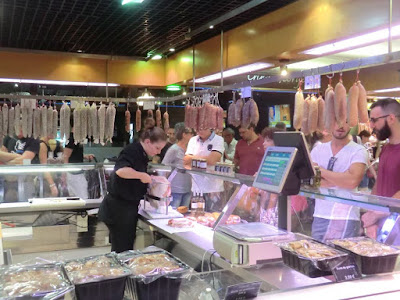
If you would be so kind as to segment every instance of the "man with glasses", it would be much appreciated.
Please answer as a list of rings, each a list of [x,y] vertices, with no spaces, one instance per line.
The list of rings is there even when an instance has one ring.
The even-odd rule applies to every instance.
[[[372,193],[381,196],[396,198],[400,199],[400,180],[399,176],[400,172],[400,103],[393,99],[383,99],[371,104],[370,125],[379,141],[386,141],[388,138],[388,143],[383,147],[379,159],[379,163],[377,179]],[[386,218],[389,214],[373,211],[369,211],[362,216],[362,220],[367,233],[371,237],[376,238],[377,232],[380,226],[379,223]]]
[[[348,124],[339,126],[336,122],[332,132],[332,140],[327,143],[321,143],[314,148],[311,153],[311,157],[314,163],[318,165],[321,171],[321,187],[348,189],[354,189],[358,187],[364,175],[368,160],[368,154],[366,149],[361,145],[354,142],[349,134],[350,128]],[[312,237],[319,240],[324,241],[329,239],[350,237],[359,235],[361,226],[360,217],[360,208],[336,202],[316,199],[313,224],[312,225]]]

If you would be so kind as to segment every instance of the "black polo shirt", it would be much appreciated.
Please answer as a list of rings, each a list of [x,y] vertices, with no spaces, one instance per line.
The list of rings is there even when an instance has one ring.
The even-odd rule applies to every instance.
[[[147,192],[147,184],[142,183],[139,179],[125,179],[118,176],[115,172],[119,169],[126,167],[130,167],[139,172],[147,172],[147,167],[149,160],[147,155],[139,141],[134,143],[127,145],[121,152],[115,164],[114,171],[111,176],[109,185],[108,190],[111,195],[122,200],[131,201],[140,201]]]
[[[32,159],[31,163],[34,164],[38,164],[40,163],[39,159],[40,141],[31,137],[25,138],[13,138],[9,136],[6,136],[3,141],[3,146],[6,147],[9,152],[21,155],[26,151],[30,151],[34,153],[35,153],[35,157]]]
[[[68,144],[66,144],[65,148],[73,149],[71,155],[69,159],[69,163],[83,163],[84,159],[84,150],[83,145],[79,143],[75,144],[73,133],[70,133],[70,137],[68,141]]]

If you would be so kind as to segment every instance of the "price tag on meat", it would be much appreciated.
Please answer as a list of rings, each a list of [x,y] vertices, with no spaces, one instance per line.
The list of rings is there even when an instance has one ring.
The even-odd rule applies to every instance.
[[[227,300],[238,300],[251,299],[256,298],[260,290],[261,282],[252,282],[250,283],[245,283],[228,286],[226,292],[224,299]]]
[[[350,256],[348,256],[346,260],[340,261],[334,260],[330,262],[329,261],[329,266],[337,282],[347,281],[361,278],[362,276],[360,271],[355,261],[354,257]]]

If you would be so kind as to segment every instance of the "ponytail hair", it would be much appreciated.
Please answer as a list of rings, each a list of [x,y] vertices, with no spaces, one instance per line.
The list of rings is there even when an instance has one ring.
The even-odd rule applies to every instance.
[[[164,131],[164,130],[158,127],[156,127],[152,126],[154,127],[149,127],[143,130],[142,134],[141,134],[140,138],[142,142],[147,139],[149,139],[151,143],[154,143],[162,141],[167,141],[167,135]]]

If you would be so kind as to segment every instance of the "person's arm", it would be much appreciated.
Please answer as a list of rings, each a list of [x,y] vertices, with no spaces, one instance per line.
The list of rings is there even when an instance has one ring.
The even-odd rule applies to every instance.
[[[240,163],[240,160],[238,152],[237,152],[235,148],[235,153],[233,161],[234,165],[238,168]]]
[[[89,161],[93,160],[95,157],[95,155],[93,154],[86,154],[84,155],[84,159],[85,159]]]
[[[346,172],[335,172],[327,170],[323,168],[320,168],[321,172],[321,177],[331,183],[340,188],[349,189],[353,189],[357,187],[360,183],[364,175],[365,171],[365,163],[353,163],[350,167]]]
[[[4,163],[7,163],[13,160],[14,159],[18,158],[19,154],[11,153],[8,152],[6,148],[3,146],[0,152],[0,161]],[[6,149],[4,150],[3,150],[4,148]]]
[[[151,176],[146,173],[137,171],[132,168],[128,167],[124,167],[117,170],[116,173],[118,176],[124,179],[139,179],[141,182],[146,183],[150,183],[151,181]]]
[[[25,151],[22,155],[15,154],[18,156],[12,160],[8,161],[7,164],[10,165],[14,165],[23,164],[23,160],[26,159],[32,160],[36,155],[36,153],[28,150],[29,151]]]
[[[218,162],[220,162],[222,155],[220,152],[216,151],[212,151],[206,158],[207,161],[207,165],[214,165]]]
[[[44,175],[44,177],[46,180],[48,182],[52,197],[53,196],[54,197],[58,196],[58,190],[52,176],[49,172],[45,172]],[[39,158],[41,164],[47,164],[47,155],[48,151],[47,146],[45,143],[40,143]]]

